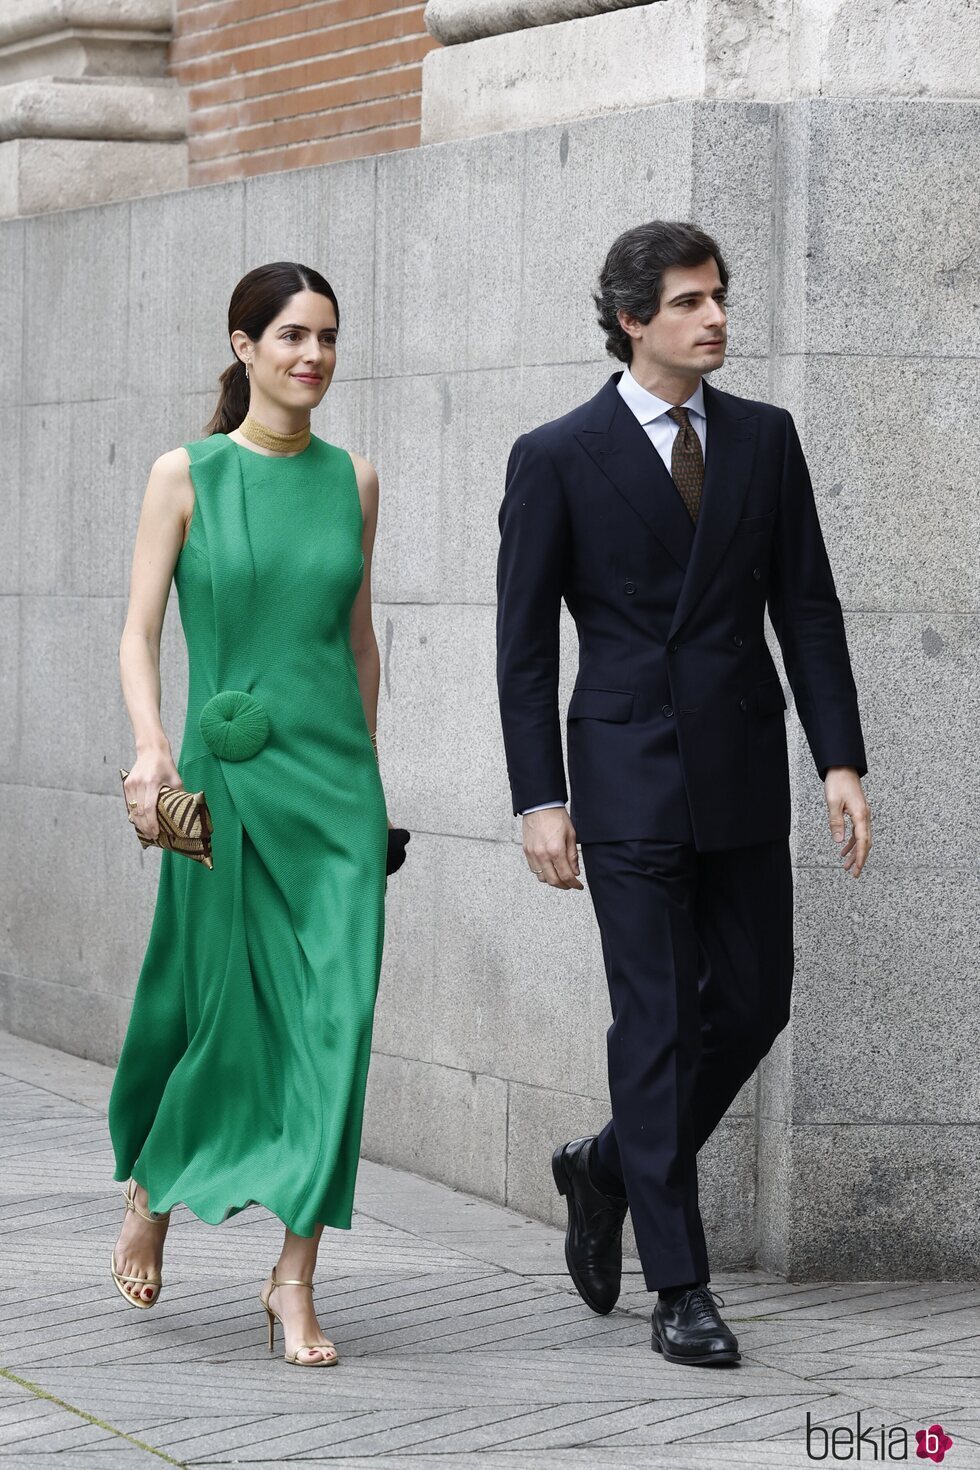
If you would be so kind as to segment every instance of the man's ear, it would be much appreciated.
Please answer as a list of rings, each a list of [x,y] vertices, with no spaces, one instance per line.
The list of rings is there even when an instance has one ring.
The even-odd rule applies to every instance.
[[[617,319],[622,329],[630,336],[635,338],[639,336],[642,325],[637,319],[623,309],[617,310]]]

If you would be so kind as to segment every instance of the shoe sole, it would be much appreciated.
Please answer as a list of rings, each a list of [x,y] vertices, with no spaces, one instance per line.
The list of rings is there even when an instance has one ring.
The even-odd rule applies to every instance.
[[[566,1199],[566,1206],[568,1214],[568,1222],[565,1240],[565,1261],[569,1276],[578,1293],[587,1306],[597,1315],[607,1315],[615,1308],[616,1302],[611,1303],[608,1307],[596,1305],[587,1293],[578,1275],[569,1251],[568,1236],[572,1226],[572,1212],[573,1208],[569,1195],[568,1183],[563,1167],[562,1158],[564,1146],[559,1146],[552,1155],[552,1172],[559,1195]]]
[[[665,1361],[679,1365],[721,1365],[740,1362],[741,1358],[740,1352],[736,1350],[726,1350],[722,1352],[707,1354],[695,1357],[672,1354],[662,1344],[660,1339],[654,1334],[652,1338],[652,1346],[654,1351],[661,1353]]]

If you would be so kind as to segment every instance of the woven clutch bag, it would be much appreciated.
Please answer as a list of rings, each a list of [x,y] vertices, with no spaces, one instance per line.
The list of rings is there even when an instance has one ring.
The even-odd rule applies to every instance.
[[[213,870],[211,839],[213,824],[203,790],[196,793],[163,785],[158,794],[157,809],[159,832],[157,838],[149,838],[133,825],[142,847],[154,846],[184,855]],[[123,784],[129,775],[128,771],[119,769]]]

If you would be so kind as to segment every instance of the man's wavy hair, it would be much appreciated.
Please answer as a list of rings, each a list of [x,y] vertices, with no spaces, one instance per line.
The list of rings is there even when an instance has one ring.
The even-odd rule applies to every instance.
[[[600,274],[598,291],[593,294],[599,323],[605,333],[607,353],[627,364],[632,360],[632,340],[619,323],[616,312],[622,310],[646,324],[660,309],[664,271],[671,266],[698,266],[713,256],[716,262],[723,287],[728,290],[729,273],[718,245],[711,237],[690,223],[655,220],[625,231],[612,244]]]

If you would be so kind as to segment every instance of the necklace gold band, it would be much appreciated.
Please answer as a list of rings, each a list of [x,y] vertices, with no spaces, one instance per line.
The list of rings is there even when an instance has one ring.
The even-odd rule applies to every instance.
[[[269,429],[248,414],[239,426],[239,432],[252,442],[262,447],[282,452],[295,452],[306,448],[311,440],[311,430],[309,424],[297,431],[290,433],[283,433]]]

